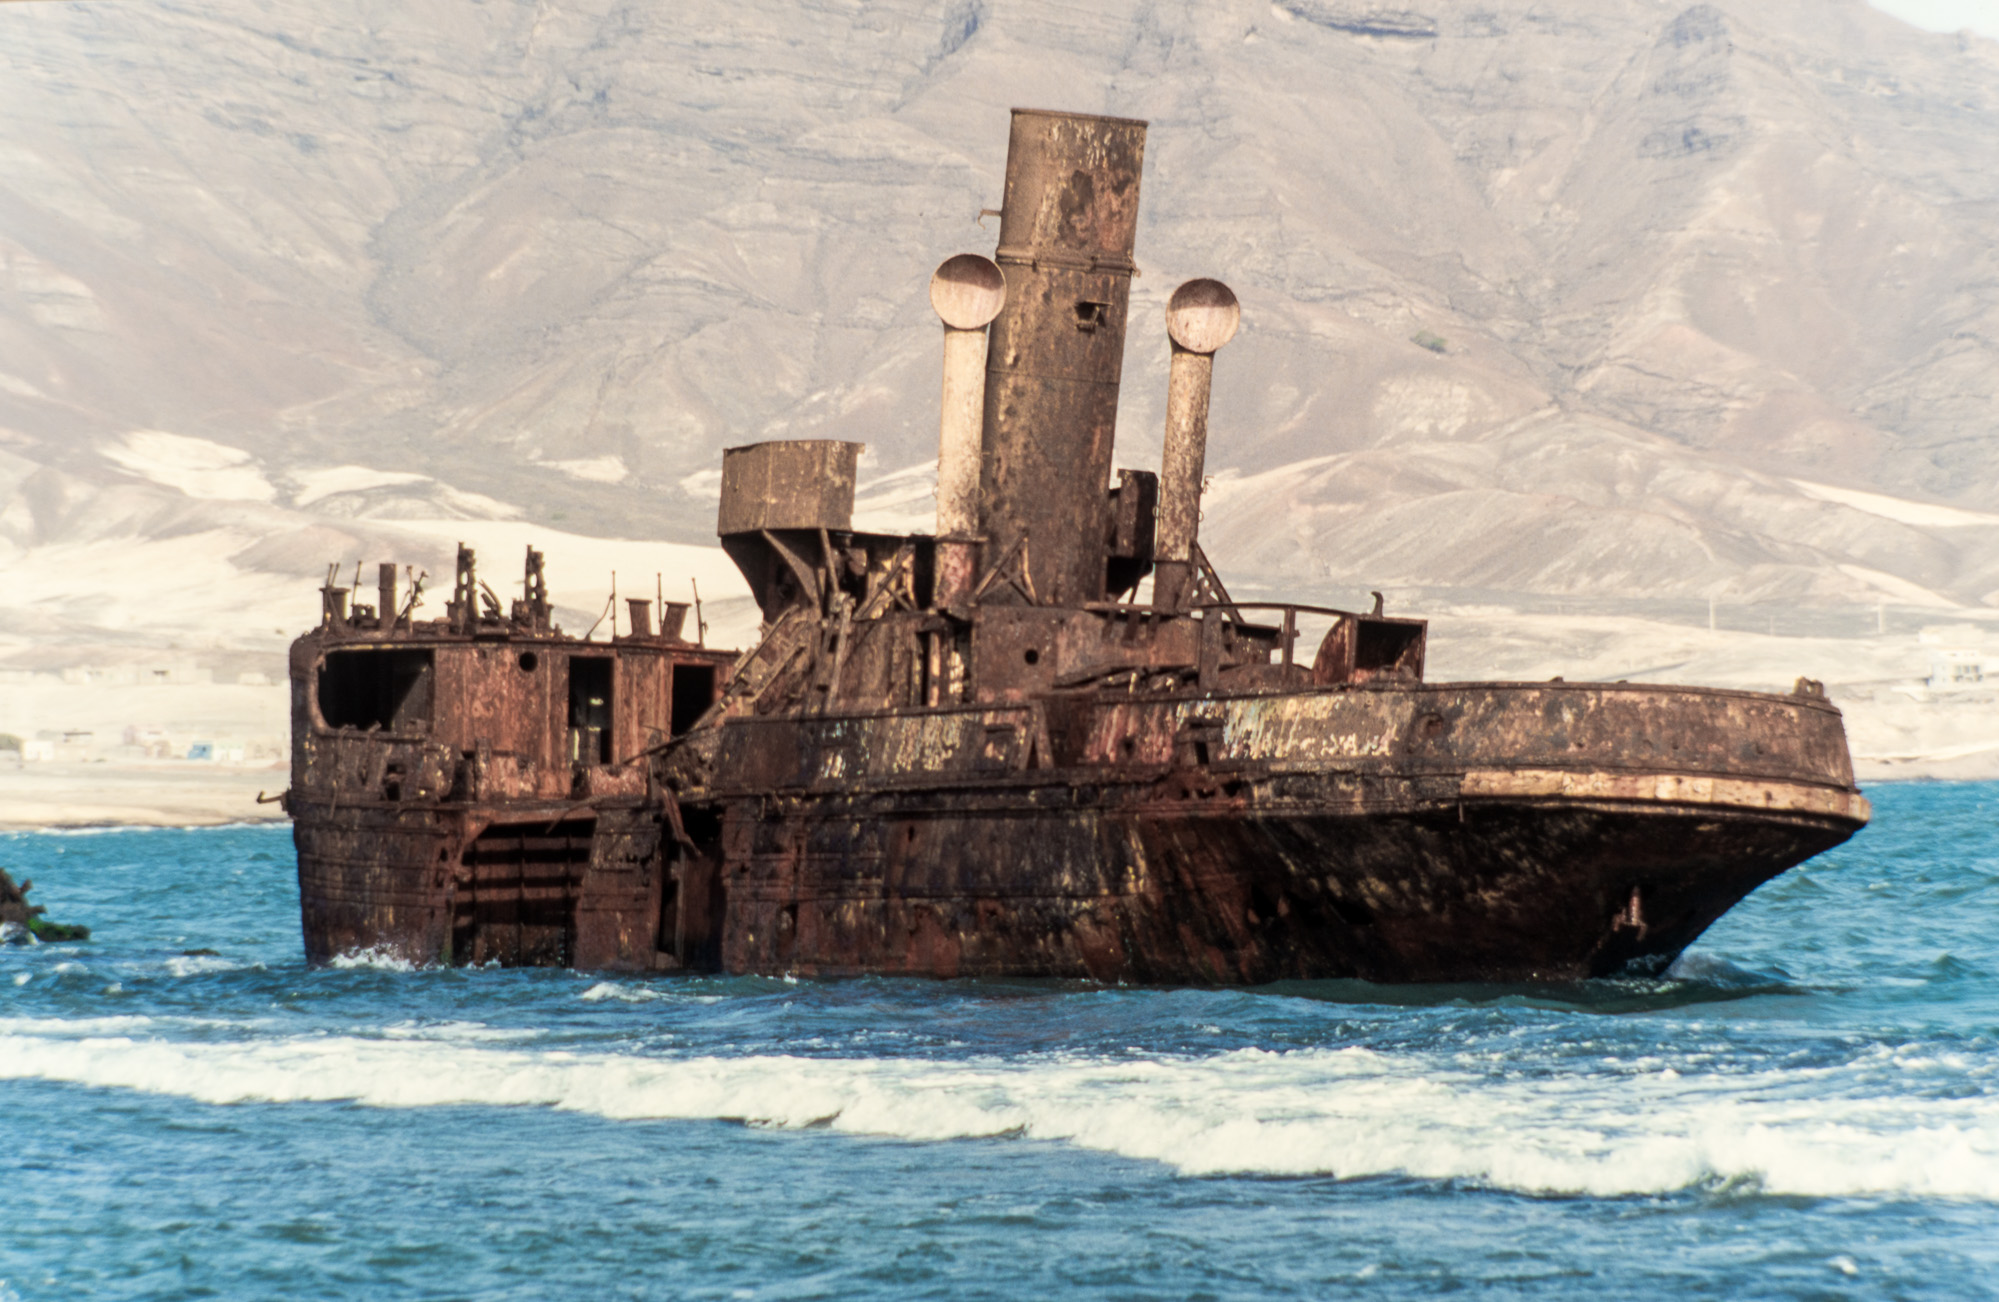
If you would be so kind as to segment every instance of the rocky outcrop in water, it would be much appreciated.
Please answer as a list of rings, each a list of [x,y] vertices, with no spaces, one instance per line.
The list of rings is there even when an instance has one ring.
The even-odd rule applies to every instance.
[[[31,880],[25,880],[17,885],[6,870],[0,868],[0,944],[20,944],[87,939],[91,935],[88,927],[49,922],[43,917],[44,907],[28,903],[27,892],[34,886]]]

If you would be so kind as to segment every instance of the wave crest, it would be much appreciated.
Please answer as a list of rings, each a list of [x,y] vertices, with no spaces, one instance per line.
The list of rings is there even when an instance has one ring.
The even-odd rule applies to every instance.
[[[774,1128],[823,1128],[919,1141],[1022,1136],[1164,1163],[1188,1175],[1399,1176],[1541,1193],[1627,1195],[1716,1186],[1815,1196],[1914,1195],[1999,1200],[1999,1103],[1990,1098],[1915,1099],[1859,1088],[1803,1093],[1785,1070],[1709,1079],[1661,1072],[1529,1081],[1498,1079],[1364,1049],[1237,1052],[1199,1059],[872,1060],[767,1056],[670,1058],[487,1047],[445,1041],[317,1037],[217,1044],[110,1036],[52,1038],[0,1033],[0,1078],[32,1078],[175,1095],[213,1104],[351,1101],[374,1107],[543,1106],[615,1119],[725,1119]]]

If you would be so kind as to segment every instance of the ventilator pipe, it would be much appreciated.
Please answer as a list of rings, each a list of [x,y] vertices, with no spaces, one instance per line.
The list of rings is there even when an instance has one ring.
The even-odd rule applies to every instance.
[[[944,326],[944,338],[937,495],[936,607],[961,605],[976,584],[981,539],[979,504],[988,326],[1004,307],[1007,293],[1004,275],[993,261],[977,254],[962,254],[946,260],[932,276],[930,299]]]
[[[398,616],[397,597],[397,565],[390,563],[378,563],[378,628],[385,631],[395,628]]]
[[[1236,332],[1241,317],[1238,301],[1226,285],[1213,279],[1195,279],[1182,284],[1170,298],[1166,314],[1172,352],[1155,549],[1153,605],[1180,610],[1190,599],[1194,586],[1194,556],[1200,510],[1213,356]]]

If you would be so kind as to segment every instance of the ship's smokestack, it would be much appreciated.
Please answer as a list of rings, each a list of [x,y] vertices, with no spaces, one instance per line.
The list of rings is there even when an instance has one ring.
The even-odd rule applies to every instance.
[[[992,326],[985,395],[980,515],[989,566],[1022,549],[1032,590],[1042,602],[1073,605],[1102,598],[1106,586],[1105,500],[1110,471],[1143,157],[1145,123],[1132,120],[1016,109],[1012,121],[997,262],[1006,272],[1007,302]]]
[[[1239,302],[1226,285],[1213,279],[1195,279],[1182,284],[1170,298],[1166,315],[1172,349],[1155,552],[1153,604],[1162,608],[1181,609],[1194,589],[1194,560],[1204,468],[1213,355],[1234,336],[1240,320]]]
[[[935,606],[956,607],[969,596],[978,578],[980,530],[979,510],[981,432],[985,401],[988,325],[1006,304],[1006,280],[995,262],[975,254],[961,254],[942,263],[932,277],[930,299],[944,326],[943,373],[940,422]]]

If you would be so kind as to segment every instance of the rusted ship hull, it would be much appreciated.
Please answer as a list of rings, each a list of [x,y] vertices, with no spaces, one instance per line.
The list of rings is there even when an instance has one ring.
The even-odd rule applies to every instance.
[[[670,966],[671,932],[663,947],[658,930],[663,882],[659,816],[632,801],[617,806],[568,807],[344,808],[298,801],[294,811],[305,949],[308,962],[324,963],[345,955],[372,955],[416,964],[537,965],[639,971]]]
[[[562,810],[469,833],[469,811],[300,810],[297,833],[306,958],[314,964],[361,952],[422,964],[547,965],[622,971],[705,969],[761,974],[1064,977],[1139,983],[1239,984],[1348,977],[1387,982],[1570,979],[1661,967],[1761,882],[1849,837],[1865,809],[1813,785],[1756,783],[1757,807],[1738,791],[1717,799],[1686,775],[1633,775],[1619,794],[1480,790],[1479,780],[1331,778],[1275,796],[1268,781],[1224,795],[1090,784],[1082,780],[999,785],[976,793],[937,790],[735,803],[725,810],[719,872],[669,855],[658,817],[633,808],[564,821]]]
[[[306,957],[317,964],[360,952],[421,964],[547,965],[622,971],[701,969],[763,974],[1071,977],[1120,982],[1222,984],[1342,977],[1384,981],[1500,981],[1598,976],[1663,965],[1763,880],[1849,837],[1861,815],[1818,789],[1786,786],[1772,793],[1786,808],[1753,808],[1697,797],[1635,799],[1567,794],[1465,794],[1465,783],[1436,779],[1325,781],[1317,794],[1265,801],[1262,790],[1210,798],[1060,783],[998,790],[798,799],[781,812],[749,801],[727,810],[719,875],[667,855],[658,818],[630,809],[564,822],[561,811],[467,836],[465,814],[301,809],[297,835]],[[1652,777],[1637,786],[1684,788],[1687,778]]]
[[[1761,882],[1845,839],[1867,819],[1867,802],[1852,789],[1839,715],[1819,697],[1603,685],[1478,685],[1102,700],[1061,720],[1040,703],[727,723],[711,760],[717,786],[680,806],[634,797],[589,803],[295,805],[307,957],[374,951],[417,963],[540,964],[627,971],[698,969],[757,974],[1060,977],[1142,983],[1251,984],[1283,979],[1358,978],[1385,982],[1562,980],[1660,968]]]
[[[1852,782],[1838,713],[1817,697],[1575,684],[1438,686],[1106,703],[1053,731],[1040,706],[737,723],[725,728],[715,765],[721,808],[722,967],[734,972],[1074,977],[1148,983],[1238,983],[1352,977],[1388,982],[1570,979],[1661,967],[1762,881],[1850,836],[1868,817]]]
[[[726,885],[730,916],[721,965],[731,972],[841,976],[881,973],[936,977],[1067,977],[1126,983],[1255,984],[1284,979],[1357,978],[1380,982],[1557,981],[1660,969],[1761,882],[1849,837],[1855,822],[1846,815],[1752,813],[1697,804],[1549,798],[1466,800],[1413,783],[1342,813],[1246,814],[1238,804],[1120,802],[1087,788],[1073,813],[1049,812],[1041,790],[1024,791],[1012,808],[985,796],[981,813],[897,799],[812,801],[774,825],[741,810]]]

